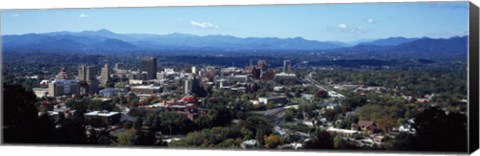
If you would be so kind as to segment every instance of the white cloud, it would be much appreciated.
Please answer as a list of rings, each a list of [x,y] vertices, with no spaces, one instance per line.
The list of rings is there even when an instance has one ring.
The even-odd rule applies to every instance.
[[[13,14],[10,16],[15,17],[19,17],[21,15],[19,14]]]
[[[82,13],[81,14],[80,13],[78,17],[81,18],[86,18],[90,17],[88,14]]]
[[[190,21],[191,26],[196,27],[194,28],[210,29],[218,29],[219,27],[219,26],[209,22],[202,22]]]
[[[360,26],[350,26],[346,24],[343,23],[338,25],[336,31],[341,32],[357,33],[358,34],[364,33],[368,31],[369,30],[364,27]]]
[[[376,23],[377,21],[372,18],[368,18],[366,21],[369,23]]]
[[[338,27],[342,29],[347,29],[349,27],[345,24],[339,24]]]

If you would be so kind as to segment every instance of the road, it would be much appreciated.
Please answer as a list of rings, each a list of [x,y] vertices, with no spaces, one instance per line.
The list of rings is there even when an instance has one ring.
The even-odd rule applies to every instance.
[[[276,125],[282,124],[281,123],[283,120],[282,119],[285,114],[285,110],[282,106],[281,108],[270,109],[265,111],[264,116],[268,119],[269,119],[273,120]]]
[[[305,76],[305,80],[311,83],[318,88],[323,90],[328,91],[326,88],[321,85],[320,84],[320,83],[313,79],[312,76],[313,73],[312,72],[310,73]]]
[[[320,85],[320,83],[313,79],[312,76],[313,73],[312,72],[310,73],[305,76],[305,80],[309,82],[316,87],[322,90],[324,90],[328,92],[330,96],[334,97],[338,97],[343,98],[346,96],[340,94],[336,92],[329,88],[331,87],[328,86],[324,86]],[[330,89],[327,89],[328,88]]]

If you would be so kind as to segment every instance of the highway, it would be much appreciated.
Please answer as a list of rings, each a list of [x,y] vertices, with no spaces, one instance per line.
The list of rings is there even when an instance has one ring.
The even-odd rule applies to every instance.
[[[336,92],[331,89],[325,89],[330,87],[326,86],[328,87],[325,87],[321,85],[320,84],[320,83],[313,79],[312,76],[313,73],[312,72],[310,73],[305,76],[305,80],[309,82],[315,86],[316,87],[322,90],[324,90],[328,92],[330,96],[335,96],[339,97],[344,98],[344,96]]]
[[[323,90],[328,91],[325,87],[321,86],[320,83],[319,83],[315,80],[312,78],[312,74],[314,73],[310,72],[312,73],[307,74],[307,76],[305,76],[305,80],[311,83],[318,88]]]

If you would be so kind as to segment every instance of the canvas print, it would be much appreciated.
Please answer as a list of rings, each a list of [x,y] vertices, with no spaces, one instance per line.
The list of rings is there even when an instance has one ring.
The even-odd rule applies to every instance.
[[[406,3],[299,4],[294,5],[212,6],[64,9],[22,10],[1,10],[2,98],[2,121],[3,143],[17,145],[54,145],[108,147],[134,147],[192,149],[288,150],[311,151],[335,150],[376,151],[393,151],[467,152],[467,105],[467,70],[469,23],[469,2],[414,2]]]

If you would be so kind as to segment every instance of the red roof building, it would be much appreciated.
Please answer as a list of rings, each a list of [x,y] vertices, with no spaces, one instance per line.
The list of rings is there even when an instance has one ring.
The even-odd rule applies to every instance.
[[[195,97],[191,96],[186,96],[182,98],[182,102],[183,101],[187,103],[194,103],[194,104],[198,102],[198,101]]]
[[[371,134],[377,130],[377,125],[372,121],[361,120],[356,123],[357,124],[352,124],[352,125],[351,129],[353,130],[364,131],[369,132],[367,133]]]
[[[272,71],[267,71],[269,72],[265,72],[265,73],[261,75],[261,79],[265,81],[269,81],[274,79],[275,75],[276,74]]]

